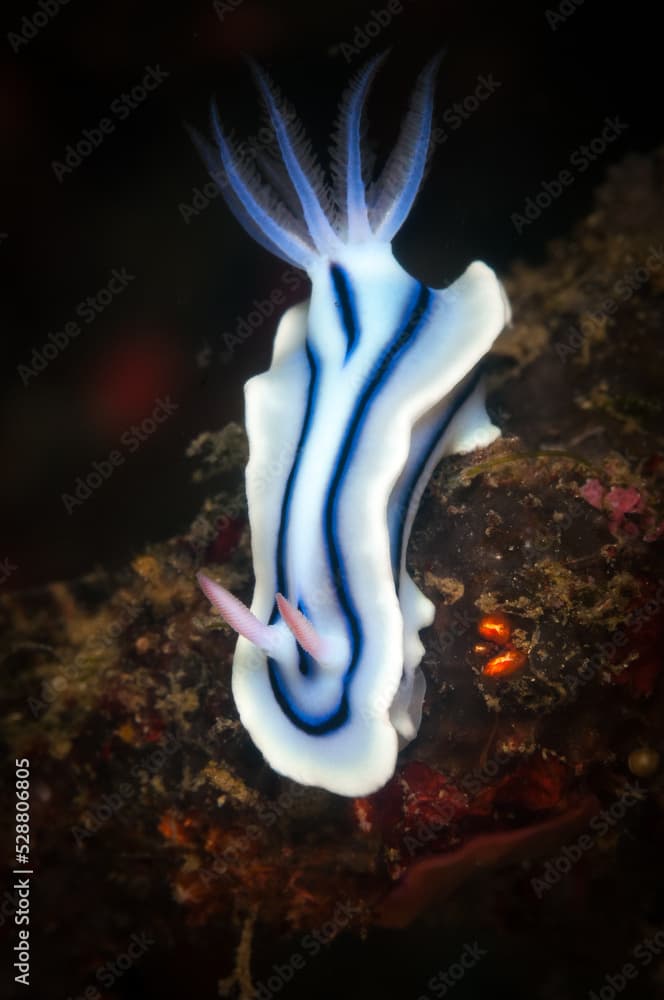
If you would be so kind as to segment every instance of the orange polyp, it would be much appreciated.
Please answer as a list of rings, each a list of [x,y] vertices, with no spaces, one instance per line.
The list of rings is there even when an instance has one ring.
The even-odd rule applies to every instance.
[[[170,812],[166,812],[161,818],[158,824],[158,830],[166,840],[171,840],[180,845],[188,844],[190,838],[187,832],[187,827],[191,826],[191,820],[187,819],[182,821],[176,817],[174,813]]]
[[[512,628],[508,618],[504,615],[500,614],[491,614],[483,617],[478,624],[478,632],[484,638],[490,640],[499,645],[504,646],[510,641]]]
[[[484,676],[496,678],[508,676],[523,668],[527,661],[527,656],[521,651],[514,649],[510,649],[502,652],[487,662],[482,671]]]

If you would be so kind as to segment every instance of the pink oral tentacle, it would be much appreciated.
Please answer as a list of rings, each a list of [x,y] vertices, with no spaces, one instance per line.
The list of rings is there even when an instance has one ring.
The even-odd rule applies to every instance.
[[[324,660],[327,649],[327,645],[324,639],[319,635],[310,621],[281,594],[277,592],[276,601],[283,619],[292,633],[299,645],[319,662]]]
[[[275,641],[275,635],[273,628],[261,622],[240,600],[233,596],[230,592],[203,573],[199,572],[196,579],[207,598],[231,627],[259,648],[266,650],[273,649]]]

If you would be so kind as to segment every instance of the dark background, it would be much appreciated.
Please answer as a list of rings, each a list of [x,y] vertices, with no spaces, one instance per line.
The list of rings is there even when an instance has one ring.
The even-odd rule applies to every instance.
[[[186,122],[206,131],[209,100],[216,94],[224,121],[240,136],[254,135],[261,123],[258,98],[243,56],[248,53],[266,66],[296,107],[323,157],[339,97],[351,73],[373,52],[393,47],[370,102],[370,141],[383,155],[393,143],[415,74],[436,49],[447,48],[437,90],[437,115],[474,92],[480,74],[492,74],[502,86],[439,147],[421,196],[396,242],[396,253],[407,268],[433,285],[445,285],[477,256],[504,273],[516,259],[542,260],[548,239],[568,234],[574,221],[590,210],[593,190],[611,164],[630,151],[648,151],[662,139],[657,29],[639,4],[610,6],[587,0],[553,28],[545,17],[557,4],[403,1],[403,10],[365,49],[350,54],[356,31],[371,19],[372,4],[338,0],[334,4],[246,0],[218,15],[211,3],[69,2],[15,53],[8,37],[40,9],[36,2],[3,7],[0,124],[2,157],[0,265],[3,281],[2,429],[0,443],[3,506],[1,555],[13,567],[5,588],[25,587],[82,573],[97,564],[121,564],[146,543],[181,531],[197,512],[204,490],[192,486],[185,448],[196,433],[242,417],[242,385],[248,376],[267,367],[275,320],[268,320],[223,363],[223,338],[253,306],[281,284],[285,267],[248,238],[218,197],[186,223],[182,212],[208,178],[184,126]],[[540,218],[518,235],[509,217],[565,167],[573,150],[601,133],[606,116],[620,115],[630,128]],[[149,415],[157,398],[169,393],[178,411],[131,455],[89,499],[68,513],[61,497],[117,447],[126,431]],[[114,267],[136,276],[124,291],[25,386],[18,369],[76,314],[76,305],[105,286]],[[112,115],[116,129],[59,182],[52,166],[87,129],[96,128],[114,100],[140,82],[149,66],[158,66],[170,75],[124,122]],[[303,298],[306,282],[289,297]]]
[[[297,108],[320,154],[324,156],[339,96],[366,56],[392,45],[370,104],[371,141],[384,154],[394,140],[415,74],[438,48],[448,49],[437,84],[437,116],[475,91],[478,76],[492,74],[502,86],[440,147],[412,215],[396,240],[396,255],[410,271],[435,286],[447,284],[478,256],[504,274],[519,258],[535,265],[545,257],[547,241],[565,235],[592,207],[593,192],[611,165],[629,153],[651,151],[662,139],[660,33],[645,4],[615,5],[586,0],[553,30],[545,15],[559,4],[403,1],[403,12],[349,62],[347,46],[381,3],[246,0],[220,18],[210,2],[148,3],[72,0],[15,53],[6,35],[39,10],[37,2],[2,6],[0,86],[2,336],[0,463],[2,483],[0,558],[14,568],[2,585],[8,590],[81,574],[99,564],[121,566],[149,542],[183,531],[198,511],[206,487],[192,484],[186,447],[196,434],[242,417],[242,383],[269,363],[274,317],[223,361],[224,338],[259,300],[283,285],[285,265],[251,242],[218,197],[187,223],[182,214],[208,179],[184,123],[206,130],[210,97],[217,96],[223,120],[241,136],[255,134],[261,123],[258,98],[243,57],[250,54],[267,67]],[[435,924],[403,934],[376,933],[369,948],[353,939],[327,950],[297,981],[303,995],[419,996],[430,976],[461,952],[483,903],[477,885],[468,901],[469,927],[459,927],[458,940],[444,939]],[[535,222],[518,235],[510,216],[568,165],[572,152],[601,133],[606,117],[620,116],[630,128]],[[109,113],[110,104],[141,81],[148,66],[159,65],[170,76],[89,156],[59,183],[51,164]],[[26,386],[17,370],[76,314],[77,304],[106,285],[114,267],[136,275],[127,288]],[[534,971],[515,938],[458,987],[454,996],[530,996]],[[68,514],[61,496],[118,447],[126,459],[87,501]],[[176,401],[179,409],[132,455],[121,444],[123,434],[150,414],[158,397]],[[182,978],[203,989],[213,979],[191,963]],[[141,996],[140,973],[131,972],[120,984],[127,996]],[[570,899],[570,921],[577,920],[579,950],[586,930]],[[52,900],[54,916],[68,901]],[[304,297],[304,282],[288,301]],[[269,941],[256,945],[269,955]]]

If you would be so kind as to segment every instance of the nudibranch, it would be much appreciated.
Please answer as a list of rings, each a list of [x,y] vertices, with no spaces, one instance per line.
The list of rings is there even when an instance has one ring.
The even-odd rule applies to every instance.
[[[429,150],[437,59],[420,73],[396,144],[376,182],[367,187],[362,138],[366,96],[382,57],[372,59],[354,78],[342,100],[332,152],[333,193],[328,187],[299,124],[265,75],[255,70],[281,158],[243,159],[212,113],[216,150],[199,138],[198,143],[232,213],[259,243],[309,276],[311,299],[288,310],[278,324],[270,368],[245,384],[246,424],[250,448],[246,484],[255,584],[251,610],[202,572],[197,578],[206,596],[239,635],[233,661],[232,690],[242,723],[272,768],[293,780],[347,796],[367,795],[383,786],[394,773],[398,750],[418,733],[426,684],[419,665],[424,651],[418,632],[433,622],[434,607],[406,572],[406,549],[415,514],[426,484],[441,457],[489,445],[500,433],[487,416],[479,364],[510,316],[503,286],[488,266],[476,260],[452,286],[435,291],[409,275],[393,257],[391,242],[409,214],[423,176]]]

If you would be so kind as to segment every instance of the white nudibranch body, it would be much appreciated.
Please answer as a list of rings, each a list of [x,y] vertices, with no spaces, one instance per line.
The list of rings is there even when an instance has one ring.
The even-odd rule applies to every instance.
[[[208,598],[239,633],[233,664],[232,690],[242,723],[271,766],[284,776],[346,796],[366,795],[382,787],[394,773],[399,747],[417,735],[426,685],[419,665],[424,651],[418,632],[433,622],[434,607],[408,575],[405,556],[410,530],[425,486],[440,458],[490,444],[500,433],[486,415],[478,364],[510,316],[506,296],[492,269],[475,261],[451,287],[433,291],[406,273],[392,255],[391,241],[409,213],[423,175],[430,138],[436,60],[419,77],[399,139],[376,184],[365,188],[360,138],[365,96],[381,59],[374,59],[356,75],[342,102],[333,152],[334,200],[330,196],[302,132],[262,73],[256,71],[286,172],[279,172],[271,160],[262,165],[282,197],[265,188],[253,163],[242,162],[213,114],[217,151],[198,139],[215,179],[223,175],[222,193],[244,227],[269,250],[307,272],[312,284],[311,300],[287,310],[278,326],[270,369],[245,384],[246,421],[250,450],[246,481],[255,581],[251,610],[202,573],[198,578]],[[286,206],[298,203],[298,215]]]

